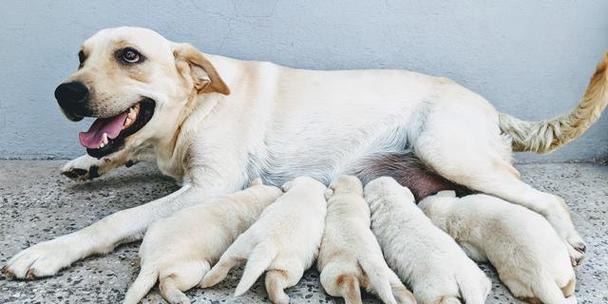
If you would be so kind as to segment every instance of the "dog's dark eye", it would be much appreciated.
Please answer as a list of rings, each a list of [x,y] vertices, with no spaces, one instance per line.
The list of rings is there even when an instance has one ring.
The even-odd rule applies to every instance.
[[[79,62],[79,68],[81,68],[83,66],[86,59],[86,57],[83,51],[81,49],[78,54]]]
[[[125,48],[123,49],[118,51],[118,59],[125,63],[130,64],[138,63],[142,61],[143,57],[138,51],[132,48]]]

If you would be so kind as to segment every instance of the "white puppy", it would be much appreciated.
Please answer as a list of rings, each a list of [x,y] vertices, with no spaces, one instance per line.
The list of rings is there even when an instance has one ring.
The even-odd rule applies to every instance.
[[[420,202],[420,206],[436,225],[456,239],[471,258],[477,261],[489,261],[496,269],[500,278],[516,297],[527,302],[553,304],[564,303],[567,297],[572,296],[575,288],[575,275],[570,262],[566,246],[548,222],[540,215],[528,209],[488,195],[480,194],[456,198],[454,191],[443,191]]]
[[[267,270],[265,282],[267,291],[270,299],[273,303],[289,303],[289,297],[285,294],[284,289],[295,285],[300,280],[304,271],[312,265],[317,255],[322,236],[326,212],[326,202],[324,195],[326,188],[322,183],[309,177],[299,177],[283,185],[283,190],[287,192],[264,211],[258,220],[232,244],[222,256],[217,264],[206,274],[201,283],[201,287],[205,288],[215,285],[224,279],[230,270],[243,260],[248,259],[241,279],[236,288],[235,295],[239,296],[248,290],[262,273]]]
[[[170,303],[190,303],[189,299],[183,292],[197,285],[209,269],[211,264],[215,263],[230,244],[257,219],[264,209],[281,195],[282,191],[277,187],[263,185],[261,179],[256,179],[247,189],[182,210],[170,217],[154,223],[149,229],[145,236],[139,252],[141,259],[141,269],[140,273],[126,295],[124,304],[134,304],[140,301],[149,291],[158,279],[161,294]]]
[[[347,304],[353,304],[362,303],[360,291],[360,286],[378,295],[384,303],[397,303],[396,298],[398,302],[411,304],[416,303],[414,296],[402,283],[397,276],[388,266],[385,261],[380,247],[370,228],[370,213],[369,208],[363,197],[363,187],[361,182],[356,176],[341,176],[332,182],[326,195],[328,205],[325,228],[317,265],[320,275],[321,283],[326,292],[332,296],[343,297]]]
[[[406,283],[410,285],[418,301],[422,304],[450,304],[454,303],[483,304],[491,288],[490,281],[474,262],[470,260],[454,240],[447,234],[435,226],[415,204],[413,196],[409,189],[400,185],[393,179],[389,177],[380,177],[367,184],[365,188],[365,197],[370,206],[371,212],[372,229],[384,251],[385,257],[387,261]]]

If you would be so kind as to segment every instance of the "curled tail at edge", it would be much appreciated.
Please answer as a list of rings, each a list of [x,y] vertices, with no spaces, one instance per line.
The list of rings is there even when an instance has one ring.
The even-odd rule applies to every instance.
[[[499,113],[499,126],[502,132],[508,135],[512,140],[512,150],[518,152],[527,151],[539,153],[544,153],[551,152],[563,145],[568,143],[581,135],[597,120],[608,103],[608,51],[604,56],[603,60],[598,65],[588,85],[584,95],[578,105],[570,112],[551,119],[539,121],[524,121],[504,113]]]

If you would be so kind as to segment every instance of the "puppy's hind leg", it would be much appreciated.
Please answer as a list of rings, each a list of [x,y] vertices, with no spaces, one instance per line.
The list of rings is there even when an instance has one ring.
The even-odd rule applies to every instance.
[[[162,297],[166,300],[171,304],[190,304],[191,302],[187,296],[180,290],[179,285],[178,278],[173,274],[166,277],[162,278],[159,284],[160,294],[161,292]]]
[[[189,298],[183,293],[198,284],[205,273],[209,271],[210,267],[209,263],[206,261],[201,262],[197,261],[190,262],[182,263],[173,267],[168,272],[167,270],[168,275],[161,275],[159,279],[159,287],[161,295],[171,304],[189,304],[190,302]]]
[[[289,303],[289,297],[284,291],[288,284],[288,274],[282,270],[274,269],[266,272],[265,281],[265,285],[269,298],[272,303],[279,304],[285,304]]]
[[[158,271],[155,265],[142,264],[142,268],[136,279],[130,287],[127,292],[124,299],[123,304],[135,304],[139,302],[152,288],[155,284],[158,278]]]
[[[277,250],[274,245],[270,243],[262,242],[253,249],[249,257],[241,278],[235,290],[235,296],[239,296],[246,292],[264,272],[270,265],[276,256],[277,254]]]
[[[296,285],[303,275],[305,266],[303,265],[301,260],[297,257],[278,254],[276,256],[267,269],[266,284],[267,291],[271,300],[275,303],[289,303],[289,298],[284,291],[285,289]]]
[[[224,253],[216,264],[205,274],[200,283],[200,288],[207,288],[215,285],[222,281],[227,276],[228,272],[242,261],[246,259],[255,244],[250,238],[246,231],[245,233],[239,236],[235,241]]]
[[[416,304],[416,299],[412,292],[402,283],[398,277],[393,271],[389,269],[389,279],[392,292],[396,299],[399,304]]]
[[[390,270],[386,264],[381,261],[375,261],[365,258],[359,259],[359,263],[363,271],[369,280],[369,284],[371,288],[385,304],[397,304],[396,300],[393,294],[391,283],[391,279],[389,275]]]
[[[556,304],[565,303],[566,299],[561,289],[557,284],[551,275],[545,271],[540,271],[540,277],[532,283],[532,289],[535,295],[539,298],[542,303],[549,304]]]

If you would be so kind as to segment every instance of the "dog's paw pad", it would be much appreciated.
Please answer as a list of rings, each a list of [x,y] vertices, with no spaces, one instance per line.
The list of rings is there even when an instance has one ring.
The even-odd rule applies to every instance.
[[[84,169],[78,168],[72,168],[61,172],[61,174],[71,179],[84,179],[88,178],[89,172],[89,171]]]
[[[92,166],[87,170],[88,169],[76,168],[71,168],[62,170],[61,174],[69,178],[74,180],[78,180],[82,181],[89,180],[96,178],[100,176],[99,171],[97,166]]]

